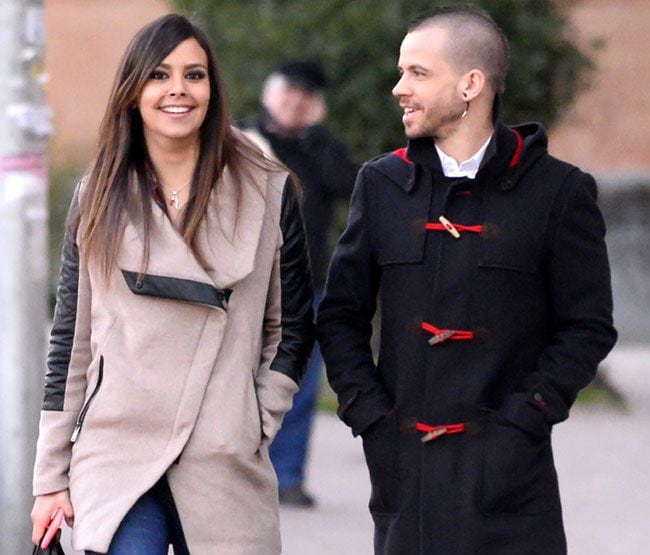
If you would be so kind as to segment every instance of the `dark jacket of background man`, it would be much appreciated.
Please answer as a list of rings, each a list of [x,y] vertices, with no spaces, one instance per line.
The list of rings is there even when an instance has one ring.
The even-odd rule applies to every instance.
[[[329,261],[331,253],[329,237],[334,221],[337,202],[349,200],[353,188],[358,166],[350,160],[345,146],[330,133],[326,126],[321,124],[313,125],[297,136],[289,137],[272,132],[266,124],[269,118],[268,113],[262,109],[253,126],[267,139],[276,157],[295,173],[301,183],[303,192],[302,207],[308,242],[315,291],[323,291]]]

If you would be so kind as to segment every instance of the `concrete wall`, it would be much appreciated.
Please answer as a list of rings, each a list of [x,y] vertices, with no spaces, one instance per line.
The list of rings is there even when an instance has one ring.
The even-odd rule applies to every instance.
[[[614,295],[614,313],[615,325],[619,332],[619,343],[650,343],[650,217],[650,174],[606,174],[598,176],[599,190],[599,203],[607,224],[607,242],[612,272],[612,283]]]

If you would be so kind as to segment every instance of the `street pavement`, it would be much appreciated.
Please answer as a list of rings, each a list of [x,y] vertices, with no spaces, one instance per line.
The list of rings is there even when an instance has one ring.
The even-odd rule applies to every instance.
[[[554,428],[553,439],[563,504],[570,555],[648,555],[650,549],[650,348],[621,347],[616,349],[604,363],[608,379],[629,399],[628,410],[603,405],[574,407],[570,419]],[[372,555],[372,522],[367,510],[367,502],[370,490],[360,440],[352,438],[349,430],[332,415],[320,413],[316,419],[306,488],[318,499],[318,506],[313,510],[281,508],[281,520],[284,555]]]

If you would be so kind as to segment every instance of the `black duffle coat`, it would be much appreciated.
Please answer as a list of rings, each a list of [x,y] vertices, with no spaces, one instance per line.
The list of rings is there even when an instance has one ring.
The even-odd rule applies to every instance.
[[[566,551],[558,486],[551,445],[552,425],[565,420],[579,390],[594,377],[597,366],[614,345],[611,289],[604,223],[596,203],[596,186],[593,177],[548,155],[546,132],[537,123],[511,128],[498,124],[476,179],[444,177],[432,139],[412,140],[408,147],[370,161],[359,171],[347,227],[336,248],[316,326],[331,384],[340,399],[339,415],[363,440],[372,486],[370,508],[376,527],[376,554],[560,554]],[[382,315],[379,357],[376,365],[369,347],[376,302],[380,302]]]

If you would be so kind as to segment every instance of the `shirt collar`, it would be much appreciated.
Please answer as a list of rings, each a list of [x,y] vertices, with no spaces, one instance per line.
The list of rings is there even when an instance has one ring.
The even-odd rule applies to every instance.
[[[447,177],[466,177],[474,179],[480,167],[492,135],[490,136],[477,152],[470,158],[459,164],[455,159],[445,154],[436,144],[435,147],[440,159],[443,174]]]

